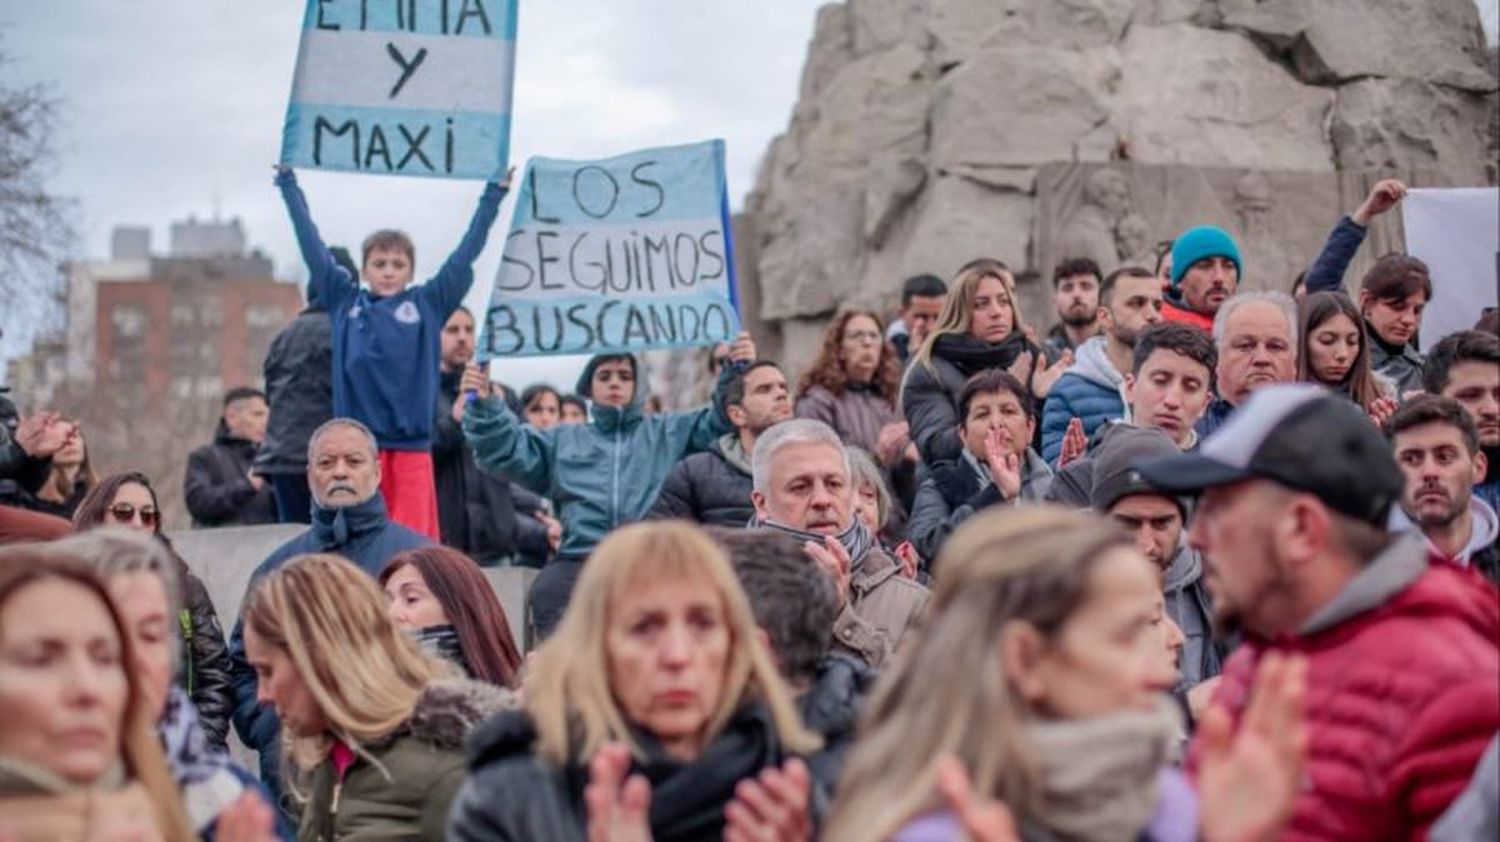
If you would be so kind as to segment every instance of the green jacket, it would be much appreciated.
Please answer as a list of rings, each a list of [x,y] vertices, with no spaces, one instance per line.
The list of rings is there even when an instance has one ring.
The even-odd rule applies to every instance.
[[[723,388],[738,366],[725,365],[711,404],[693,411],[646,415],[641,411],[646,386],[638,376],[634,402],[620,409],[594,404],[589,423],[565,425],[542,431],[524,423],[496,396],[471,402],[465,410],[462,426],[477,463],[486,470],[506,476],[553,501],[565,530],[558,556],[576,559],[585,558],[606,534],[622,524],[643,519],[655,501],[670,470],[681,458],[708,449],[719,437],[734,430],[721,408]],[[592,371],[604,357],[592,359],[580,379],[580,393],[586,397]]]
[[[330,756],[311,771],[306,786],[309,798],[302,811],[297,842],[372,842],[390,840],[442,841],[450,805],[465,775],[464,742],[472,728],[491,715],[514,706],[510,692],[481,682],[445,679],[432,682],[423,693],[410,719],[387,738],[366,745],[340,777]]]

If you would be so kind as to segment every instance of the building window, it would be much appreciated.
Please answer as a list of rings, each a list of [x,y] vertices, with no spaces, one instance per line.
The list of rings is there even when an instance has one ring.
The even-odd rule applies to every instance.
[[[117,305],[111,313],[111,321],[116,334],[123,338],[137,338],[144,335],[148,319],[142,308],[130,305]]]

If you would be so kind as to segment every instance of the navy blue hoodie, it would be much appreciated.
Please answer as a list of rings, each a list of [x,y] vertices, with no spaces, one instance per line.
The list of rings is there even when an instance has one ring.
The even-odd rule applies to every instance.
[[[487,184],[464,239],[432,278],[390,297],[376,296],[361,287],[357,277],[336,262],[318,233],[304,196],[290,169],[281,169],[275,180],[283,195],[305,263],[309,268],[308,304],[330,313],[333,336],[333,400],[335,417],[355,418],[370,428],[382,450],[428,451],[435,421],[431,410],[437,396],[440,367],[440,334],[448,318],[461,305],[474,280],[473,263],[482,250],[506,190],[495,183]]]

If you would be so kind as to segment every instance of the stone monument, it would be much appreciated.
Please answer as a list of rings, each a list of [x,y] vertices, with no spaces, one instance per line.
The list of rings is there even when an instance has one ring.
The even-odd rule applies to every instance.
[[[790,126],[771,143],[735,228],[742,302],[764,353],[782,361],[793,376],[809,362],[828,317],[840,306],[892,307],[903,278],[922,271],[948,276],[971,257],[993,256],[1040,276],[1022,291],[1023,310],[1039,329],[1047,327],[1050,269],[1061,256],[1091,256],[1106,269],[1154,260],[1154,246],[1193,224],[1217,223],[1237,234],[1246,255],[1246,286],[1284,289],[1316,253],[1330,227],[1381,177],[1398,176],[1417,186],[1494,185],[1500,148],[1500,92],[1494,51],[1486,50],[1474,0],[908,0],[846,0],[820,9]],[[1350,273],[1355,279],[1374,256],[1402,245],[1397,214],[1383,217]]]

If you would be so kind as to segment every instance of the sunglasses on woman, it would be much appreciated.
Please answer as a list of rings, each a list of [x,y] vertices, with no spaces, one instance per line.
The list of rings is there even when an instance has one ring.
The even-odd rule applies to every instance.
[[[112,517],[119,523],[130,523],[138,513],[143,526],[152,527],[156,525],[158,517],[158,510],[153,507],[143,507],[139,508],[129,503],[116,503],[110,507],[109,511]]]

